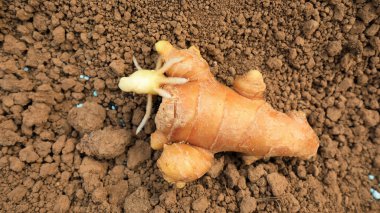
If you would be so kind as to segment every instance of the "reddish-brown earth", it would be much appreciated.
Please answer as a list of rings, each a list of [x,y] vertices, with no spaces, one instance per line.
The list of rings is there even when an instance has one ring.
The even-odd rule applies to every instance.
[[[0,212],[7,212],[240,212],[380,212],[380,204],[370,193],[370,188],[380,191],[380,127],[379,123],[380,13],[380,0],[272,1],[216,1],[87,1],[0,0]],[[189,184],[183,189],[176,189],[164,181],[155,163],[160,154],[149,147],[149,136],[155,129],[153,118],[137,137],[133,133],[145,112],[145,96],[122,93],[117,87],[118,78],[133,73],[132,56],[136,56],[142,67],[153,69],[157,55],[153,50],[154,42],[165,39],[182,48],[192,45],[198,46],[218,80],[231,87],[235,76],[254,68],[261,70],[267,84],[266,100],[280,111],[301,110],[307,113],[309,121],[322,142],[317,157],[308,161],[291,158],[274,158],[258,161],[248,167],[233,153],[217,154],[218,161],[209,173],[197,181]],[[155,99],[155,111],[161,100]],[[373,181],[368,178],[369,174],[375,175]]]

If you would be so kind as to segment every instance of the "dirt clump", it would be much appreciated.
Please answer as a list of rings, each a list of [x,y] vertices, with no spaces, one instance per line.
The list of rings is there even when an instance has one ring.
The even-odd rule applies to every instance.
[[[204,212],[208,207],[209,206],[209,202],[207,198],[207,197],[203,197],[205,196],[199,198],[194,201],[193,201],[192,205],[192,209],[196,211]]]
[[[210,177],[215,178],[216,178],[220,175],[224,168],[224,156],[223,156],[219,158],[214,160],[214,162],[212,166],[208,172],[207,173]]]
[[[116,184],[108,186],[107,188],[109,196],[109,203],[112,205],[121,207],[124,204],[126,196],[128,195],[128,181],[124,180],[121,180]]]
[[[327,49],[327,51],[330,56],[334,56],[339,55],[342,50],[342,46],[341,41],[337,40],[339,41],[333,41],[329,42]]]
[[[250,167],[248,170],[248,178],[250,181],[250,182],[254,183],[258,181],[261,177],[267,174],[267,173],[264,168],[263,165],[259,165],[255,167]]]
[[[41,157],[34,151],[33,146],[28,146],[21,150],[20,149],[19,156],[20,160],[24,162],[31,163],[35,162]]]
[[[309,37],[318,29],[319,25],[319,23],[315,20],[310,20],[306,22],[303,25],[303,31],[306,36]]]
[[[15,79],[15,77],[9,75],[5,75],[3,79],[0,79],[0,88],[5,91],[14,92],[32,91],[34,85],[33,84],[30,80],[26,78],[19,80],[20,79]]]
[[[251,197],[247,197],[243,198],[243,199],[240,204],[240,213],[251,213],[255,211],[256,210],[257,202],[255,198]]]
[[[84,133],[89,133],[96,130],[100,129],[103,125],[103,123],[106,117],[106,111],[103,107],[96,103],[92,102],[85,102],[82,107],[75,107],[70,110],[68,116],[68,123],[78,131],[83,134]]]
[[[70,208],[70,201],[67,195],[62,195],[57,198],[56,205],[54,207],[54,212],[68,212]]]
[[[21,172],[24,169],[25,165],[19,158],[15,157],[13,157],[13,156],[9,158],[9,168],[13,171],[17,172]]]
[[[149,199],[149,193],[147,189],[143,187],[140,187],[137,189],[125,199],[124,208],[125,211],[134,213],[135,212],[149,212],[150,209],[151,211],[151,206],[148,199]]]
[[[107,189],[104,187],[100,187],[96,188],[93,192],[91,196],[93,202],[99,204],[97,203],[101,203],[104,202],[107,198],[108,192],[107,194]]]
[[[115,60],[111,62],[109,66],[110,66],[111,70],[118,76],[124,77],[123,76],[125,75],[124,71],[125,73],[125,68],[126,68],[123,60]]]
[[[159,199],[162,204],[168,207],[174,207],[177,202],[176,194],[175,190],[172,190],[168,191],[160,195]]]
[[[12,35],[9,34],[4,37],[3,50],[4,52],[17,55],[22,57],[22,53],[27,50],[25,43],[17,39]]]
[[[27,188],[23,186],[19,185],[21,186],[19,186],[14,189],[9,193],[8,194],[7,196],[9,200],[15,203],[16,203],[22,200],[24,196],[25,196],[27,192]]]
[[[12,146],[16,144],[17,142],[21,142],[22,140],[22,138],[16,133],[10,130],[4,129],[0,129],[0,134],[3,136],[0,139],[0,145],[3,146]]]
[[[235,165],[233,164],[228,164],[226,167],[225,172],[228,182],[231,187],[233,187],[237,185],[240,177],[240,175]]]
[[[108,127],[101,130],[97,130],[89,134],[85,134],[81,139],[81,141],[76,147],[80,152],[84,153],[89,156],[93,156],[97,158],[111,159],[116,157],[120,155],[125,152],[126,147],[131,143],[131,132],[124,129],[113,129],[112,127]]]
[[[81,74],[80,73],[80,71],[78,67],[74,65],[65,65],[62,70],[63,70],[63,72],[69,75],[73,75],[73,76]]]
[[[81,163],[78,171],[80,176],[83,178],[84,182],[84,188],[86,192],[91,193],[97,188],[103,185],[101,181],[104,177],[106,174],[107,168],[107,164],[98,161],[89,157],[85,157],[82,161]]]
[[[59,26],[58,27],[54,29],[52,33],[53,37],[53,42],[56,44],[60,44],[64,42],[65,40],[65,29],[63,27]]]
[[[268,183],[271,188],[273,195],[278,197],[284,194],[289,184],[287,180],[283,175],[276,173],[270,173],[272,174],[268,174],[266,178],[267,178]]]
[[[131,169],[135,168],[136,167],[140,164],[146,160],[150,159],[152,150],[149,144],[143,141],[139,140],[128,150],[127,157],[127,167]]]
[[[29,109],[22,113],[23,117],[23,126],[27,127],[25,128],[30,128],[34,126],[40,126],[47,122],[49,114],[51,110],[51,109],[48,105],[41,103],[37,103],[32,105],[28,108]]]
[[[56,163],[46,163],[42,165],[40,169],[39,175],[42,177],[52,176],[58,173],[58,164]]]

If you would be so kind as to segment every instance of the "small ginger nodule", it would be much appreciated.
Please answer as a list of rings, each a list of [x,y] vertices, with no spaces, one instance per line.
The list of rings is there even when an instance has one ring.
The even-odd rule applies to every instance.
[[[151,110],[151,95],[156,94],[162,95],[163,99],[155,118],[157,130],[151,135],[151,147],[156,150],[163,149],[163,153],[156,163],[167,181],[174,184],[178,187],[183,187],[186,182],[194,181],[204,175],[212,166],[214,153],[230,151],[242,153],[244,162],[250,163],[260,158],[278,156],[287,156],[307,159],[315,155],[319,146],[319,139],[308,123],[303,112],[294,111],[285,113],[274,110],[264,99],[264,94],[266,87],[261,73],[256,70],[252,70],[243,75],[236,78],[233,86],[234,90],[216,81],[206,61],[202,58],[198,49],[193,46],[188,49],[176,49],[168,41],[158,41],[154,47],[160,56],[156,70],[142,70],[134,59],[134,62],[138,70],[125,80],[120,81],[119,86],[122,90],[148,94],[147,109],[146,115],[140,125],[140,131],[148,118]]]

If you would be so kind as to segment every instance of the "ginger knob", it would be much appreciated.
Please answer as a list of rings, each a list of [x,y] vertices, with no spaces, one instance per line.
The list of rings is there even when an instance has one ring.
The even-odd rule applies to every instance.
[[[175,183],[178,188],[184,187],[186,182],[190,182],[198,179],[204,175],[211,167],[213,163],[214,158],[213,154],[209,151],[205,149],[191,145],[175,143],[170,145],[164,145],[163,152],[160,157],[157,161],[157,166],[161,171],[163,175],[164,179],[171,183]]]
[[[251,70],[245,74],[236,78],[233,86],[236,91],[243,96],[252,99],[261,99],[264,97],[264,93],[266,88],[266,86],[263,80],[262,74],[259,71],[255,70]]]

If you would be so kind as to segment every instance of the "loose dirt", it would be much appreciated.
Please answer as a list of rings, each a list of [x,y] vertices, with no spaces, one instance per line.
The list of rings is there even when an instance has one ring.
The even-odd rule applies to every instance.
[[[380,67],[380,1],[348,0],[307,1],[226,1],[149,1],[43,1],[39,0],[19,1],[0,1],[0,212],[7,212],[263,212],[380,212],[380,201],[371,196],[370,189],[380,191],[380,127],[379,123]],[[165,39],[181,48],[196,44],[219,81],[231,86],[236,75],[242,74],[253,68],[261,70],[267,85],[266,100],[280,111],[301,110],[306,112],[309,121],[322,142],[317,157],[308,161],[291,158],[274,158],[258,161],[247,167],[235,153],[222,153],[217,155],[218,161],[211,171],[200,179],[179,190],[164,181],[155,163],[160,153],[150,149],[148,140],[155,128],[153,118],[138,136],[132,135],[144,114],[146,98],[140,95],[122,93],[117,86],[119,78],[133,73],[132,56],[136,57],[143,68],[154,68],[157,55],[153,49],[154,42]],[[154,101],[155,112],[161,100],[157,97]]]

